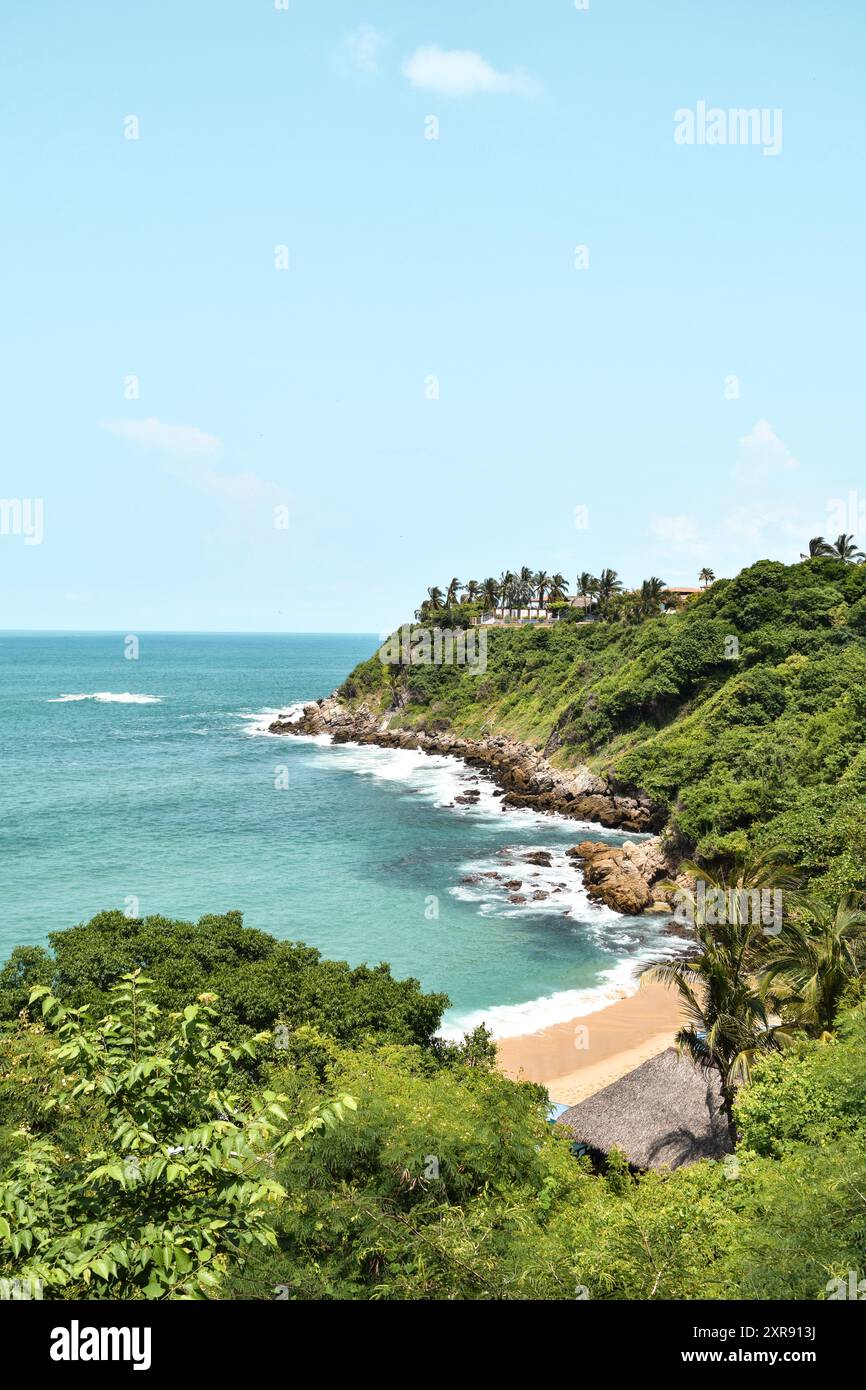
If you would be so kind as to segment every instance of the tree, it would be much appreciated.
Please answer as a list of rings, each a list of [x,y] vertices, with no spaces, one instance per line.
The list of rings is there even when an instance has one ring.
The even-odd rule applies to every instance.
[[[715,575],[712,569],[705,567],[700,570],[699,577],[699,582],[706,588],[715,581]]]
[[[818,536],[810,539],[809,543],[808,554],[801,554],[801,559],[831,556],[834,552],[832,546],[824,540],[822,536]]]
[[[511,607],[515,600],[515,575],[509,570],[505,570],[500,577],[499,584],[500,600],[503,608]]]
[[[533,576],[532,583],[535,594],[540,605],[543,606],[545,598],[550,588],[551,583],[549,575],[544,570],[540,570]]]
[[[681,867],[696,880],[695,893],[668,883],[678,894],[694,932],[695,948],[683,956],[649,965],[641,974],[649,980],[677,990],[686,1021],[675,1036],[678,1049],[689,1054],[697,1065],[716,1071],[719,1079],[723,1106],[733,1143],[737,1138],[734,1115],[737,1084],[748,1080],[754,1059],[762,1053],[778,1049],[786,1035],[772,1019],[767,986],[756,977],[756,963],[766,944],[761,909],[755,910],[755,893],[768,888],[775,889],[793,883],[792,871],[774,855],[735,858],[729,867],[712,870],[687,862]]]
[[[656,576],[652,576],[649,580],[643,581],[638,598],[637,608],[640,617],[648,617],[657,615],[662,606],[667,592],[665,582]]]
[[[495,609],[498,605],[500,594],[500,587],[497,581],[493,577],[489,577],[483,581],[481,588],[481,596],[485,609],[489,611]]]
[[[552,577],[550,581],[550,592],[549,596],[551,601],[563,601],[567,596],[569,586],[568,582],[562,574],[557,572]]]
[[[859,895],[848,894],[834,904],[810,895],[797,901],[802,910],[796,920],[786,920],[777,942],[777,947],[763,972],[764,979],[775,987],[783,985],[782,1007],[809,1033],[818,1037],[828,1034],[834,1026],[842,1002],[852,983],[859,978],[866,964],[866,913]]]
[[[428,597],[426,604],[431,612],[436,613],[440,612],[444,607],[443,601],[445,596],[440,588],[435,586],[427,589]]]
[[[218,994],[219,1028],[231,1042],[238,1042],[278,1025],[316,1024],[349,1047],[370,1036],[431,1048],[447,1003],[445,994],[423,994],[416,979],[395,980],[387,965],[353,967],[323,958],[317,949],[303,943],[284,941],[244,925],[241,912],[206,915],[194,923],[157,916],[131,920],[118,910],[99,914],[90,921],[50,935],[53,957],[40,948],[17,948],[0,974],[0,1018],[13,1019],[26,1005],[31,986],[46,982],[65,1005],[103,1011],[109,1006],[111,988],[126,974],[143,967],[153,981],[154,1001],[167,1016],[203,990]]]
[[[454,576],[448,585],[445,597],[445,602],[447,609],[457,605],[459,600],[460,580]]]
[[[275,1087],[299,1086],[298,1107],[302,1113],[336,1088],[356,1096],[359,1108],[342,1126],[320,1130],[309,1143],[277,1164],[277,1175],[290,1195],[278,1212],[278,1250],[262,1250],[245,1266],[237,1291],[262,1298],[278,1282],[287,1284],[292,1299],[487,1300],[566,1297],[573,1293],[573,1250],[564,1218],[593,1180],[574,1161],[563,1133],[547,1123],[545,1098],[539,1086],[512,1082],[490,1067],[490,1058],[455,1060],[455,1065],[432,1073],[414,1049],[381,1048],[349,1054],[331,1050],[322,1041],[324,1078],[307,1083],[288,1071],[274,1074]]]
[[[232,1049],[215,1037],[211,994],[185,1007],[161,1036],[149,979],[134,971],[113,989],[114,1011],[94,1023],[86,1010],[68,1010],[43,984],[31,992],[52,1034],[44,1065],[46,1082],[41,1108],[46,1118],[59,1108],[66,1116],[65,1144],[79,1141],[70,1153],[54,1137],[19,1131],[19,1149],[0,1180],[0,1252],[4,1271],[22,1280],[39,1280],[66,1298],[164,1299],[208,1297],[220,1291],[230,1259],[242,1261],[251,1250],[275,1245],[272,1210],[285,1196],[285,1188],[272,1175],[273,1160],[326,1124],[334,1125],[356,1102],[347,1094],[313,1107],[305,1123],[292,1129],[279,1092],[243,1097],[233,1088],[241,1055],[254,1055],[257,1038]]]
[[[517,600],[521,604],[526,604],[532,599],[534,592],[534,573],[529,567],[523,566],[516,577],[515,586]]]
[[[854,544],[854,534],[841,533],[829,551],[834,557],[850,563],[861,563],[866,557],[862,551]]]
[[[466,584],[462,601],[473,602],[479,597],[480,587],[479,582],[471,578]]]
[[[600,610],[604,611],[609,603],[613,595],[621,591],[623,586],[619,579],[616,571],[606,568],[601,573],[598,579],[598,594]]]
[[[576,583],[577,590],[580,596],[590,602],[585,606],[588,612],[591,608],[592,604],[591,599],[599,593],[599,581],[592,575],[588,572],[581,572],[577,578]]]

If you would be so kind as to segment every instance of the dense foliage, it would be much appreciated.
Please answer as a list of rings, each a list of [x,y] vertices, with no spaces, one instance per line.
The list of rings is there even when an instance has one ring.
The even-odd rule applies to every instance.
[[[215,1037],[210,995],[186,1006],[160,1037],[158,1008],[152,1001],[151,982],[135,972],[114,987],[112,1012],[93,1022],[85,1010],[67,1010],[46,986],[35,986],[31,997],[50,1031],[47,1040],[40,1025],[27,1024],[6,1043],[11,1075],[6,1090],[36,1084],[33,1121],[7,1135],[0,1185],[0,1255],[5,1280],[47,1287],[49,1298],[201,1298],[218,1292],[230,1261],[238,1261],[244,1251],[275,1242],[269,1208],[286,1195],[270,1170],[278,1154],[326,1123],[334,1124],[355,1101],[342,1096],[329,1105],[315,1104],[304,1122],[292,1129],[278,1093],[268,1090],[244,1099],[234,1091],[239,1059],[255,1054],[253,1041],[231,1049]],[[40,1064],[34,1072],[30,1044],[35,1044]]]
[[[67,1006],[107,1008],[111,989],[123,976],[139,968],[153,981],[155,1003],[167,1013],[179,1009],[204,989],[218,996],[218,1025],[224,1037],[236,1042],[277,1026],[317,1025],[341,1042],[369,1035],[397,1043],[430,1045],[448,1001],[444,994],[423,994],[416,979],[395,980],[388,965],[349,967],[347,963],[324,960],[318,950],[302,943],[278,940],[266,933],[245,927],[240,912],[203,916],[197,924],[154,916],[143,919],[128,918],[118,911],[108,911],[86,923],[50,935],[51,953],[39,947],[18,947],[0,972],[0,1021],[13,1019],[26,1006],[31,986],[46,983]]]
[[[829,896],[864,887],[866,830],[866,567],[821,555],[792,566],[765,560],[691,598],[680,612],[647,619],[637,626],[601,620],[488,632],[486,671],[453,665],[422,665],[390,669],[374,656],[349,675],[343,695],[393,710],[392,726],[433,726],[472,736],[495,731],[536,742],[557,765],[585,762],[623,788],[639,788],[669,810],[671,828],[685,848],[704,861],[754,848],[784,848],[791,862]]]
[[[319,1042],[318,1065],[304,1075],[280,1073],[272,1083],[293,1092],[298,1113],[335,1090],[349,1089],[359,1106],[343,1126],[315,1133],[299,1152],[276,1166],[288,1196],[277,1212],[277,1248],[256,1253],[228,1286],[232,1297],[262,1297],[279,1287],[282,1297],[324,1299],[568,1299],[827,1298],[829,1281],[866,1267],[866,1214],[861,1195],[866,1174],[865,1018],[856,1013],[833,1044],[806,1043],[758,1062],[736,1109],[742,1139],[735,1157],[636,1177],[614,1156],[601,1176],[573,1157],[566,1138],[547,1122],[535,1087],[512,1083],[478,1062],[437,1070],[411,1049],[386,1048],[348,1053]],[[803,1107],[814,1082],[818,1099]]]
[[[394,1041],[366,1029],[362,1014],[353,1036],[338,1038],[314,1023],[283,1025],[234,1045],[218,1041],[219,1001],[208,992],[167,1016],[155,1001],[161,990],[134,972],[109,989],[107,1010],[69,1008],[45,984],[33,986],[28,1007],[0,1033],[0,1279],[41,1282],[44,1298],[483,1299],[825,1298],[834,1280],[866,1267],[866,1016],[861,1006],[841,1015],[835,1033],[757,1058],[734,1106],[739,1140],[735,1156],[670,1172],[634,1175],[614,1152],[602,1174],[572,1154],[568,1133],[549,1123],[543,1089],[507,1079],[493,1068],[494,1052],[483,1029],[450,1047]],[[162,923],[162,933],[182,943],[190,924]]]

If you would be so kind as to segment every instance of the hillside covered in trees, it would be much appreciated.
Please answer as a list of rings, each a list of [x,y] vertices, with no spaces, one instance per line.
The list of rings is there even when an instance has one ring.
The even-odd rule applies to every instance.
[[[791,862],[828,894],[863,887],[866,818],[866,567],[821,555],[790,567],[766,559],[692,597],[680,612],[650,617],[637,624],[601,619],[487,632],[485,670],[454,664],[385,665],[375,654],[352,672],[339,693],[350,706],[365,702],[389,715],[391,727],[447,729],[472,738],[495,730],[538,745],[555,767],[585,763],[620,788],[641,790],[669,810],[669,830],[680,838],[684,851],[706,861],[754,850],[783,848]]]

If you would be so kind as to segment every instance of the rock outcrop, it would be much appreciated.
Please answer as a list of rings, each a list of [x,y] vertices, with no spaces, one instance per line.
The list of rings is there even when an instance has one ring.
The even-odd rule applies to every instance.
[[[657,836],[638,844],[628,841],[620,846],[586,840],[566,852],[581,866],[588,895],[592,900],[603,902],[618,912],[635,916],[647,910],[670,911],[671,889],[661,888],[661,881],[673,878],[677,867],[669,857],[663,840]]]
[[[447,731],[432,732],[409,729],[390,729],[388,718],[375,713],[365,703],[350,711],[334,697],[305,705],[301,715],[291,720],[279,719],[269,726],[271,734],[330,734],[335,742],[354,742],[455,756],[486,771],[503,791],[502,805],[556,813],[635,833],[660,831],[668,815],[665,809],[640,794],[624,794],[584,767],[565,771],[553,768],[538,749],[504,735],[493,735],[476,739],[464,738]]]
[[[501,789],[502,806],[529,807],[636,833],[661,831],[667,818],[666,810],[641,794],[616,788],[584,767],[563,772],[552,767],[538,749],[502,734],[470,740],[448,732],[389,728],[389,718],[373,711],[364,702],[350,711],[334,696],[305,705],[301,714],[290,719],[279,718],[268,727],[273,734],[329,734],[336,743],[351,742],[450,755],[483,769]],[[617,846],[586,840],[567,852],[581,869],[590,898],[631,916],[647,911],[670,912],[670,891],[660,888],[661,881],[675,877],[676,866],[663,839],[657,833],[649,840]],[[506,882],[512,902],[524,902],[519,879]],[[551,857],[543,851],[524,856],[529,862],[548,865]],[[469,791],[455,799],[462,804],[474,804],[480,793]]]

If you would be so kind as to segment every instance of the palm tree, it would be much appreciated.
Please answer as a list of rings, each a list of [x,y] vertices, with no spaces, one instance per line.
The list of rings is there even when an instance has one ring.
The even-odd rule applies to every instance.
[[[866,559],[863,552],[854,544],[854,534],[841,533],[829,551],[833,556],[847,562],[859,563]]]
[[[607,606],[615,593],[621,592],[623,585],[619,579],[616,571],[606,568],[601,573],[598,579],[598,594],[600,610],[604,610]]]
[[[544,605],[545,596],[550,588],[550,577],[545,571],[539,570],[533,577],[531,581],[540,606]]]
[[[783,985],[780,1003],[813,1036],[821,1037],[832,1029],[843,997],[851,982],[860,976],[866,964],[866,914],[860,896],[849,893],[833,906],[822,900],[804,896],[797,901],[804,909],[803,917],[785,923],[763,976],[771,986]]]
[[[427,589],[428,598],[425,602],[425,606],[432,612],[437,612],[442,611],[444,595],[441,589],[435,586]]]
[[[529,602],[533,596],[534,588],[533,582],[534,578],[533,572],[528,566],[523,566],[520,570],[516,578],[516,582],[517,598],[519,603],[524,604]]]
[[[390,710],[399,710],[405,701],[406,691],[406,669],[399,663],[385,663],[384,672],[390,695]]]
[[[480,587],[477,580],[472,579],[466,582],[465,592],[462,596],[461,601],[474,602],[478,596],[480,591]]]
[[[634,592],[623,595],[618,614],[620,621],[632,625],[637,625],[652,612],[646,592],[646,581],[644,581],[641,591]]]
[[[643,581],[638,602],[639,616],[656,616],[661,608],[667,590],[665,582],[656,576],[652,576],[649,580]]]
[[[753,1061],[760,1054],[779,1049],[786,1036],[771,1018],[768,984],[756,977],[756,963],[767,945],[760,912],[755,913],[752,890],[790,885],[795,881],[791,868],[780,863],[778,854],[736,858],[730,868],[711,870],[688,862],[681,867],[696,880],[696,892],[683,894],[690,907],[696,946],[685,956],[647,966],[641,976],[677,990],[686,1020],[676,1035],[677,1050],[688,1053],[697,1065],[718,1073],[723,1107],[733,1143],[737,1138],[733,1112],[737,1084],[748,1079]],[[706,911],[706,902],[713,902],[713,911]]]
[[[549,596],[551,601],[562,601],[567,597],[568,587],[568,582],[563,575],[557,572],[550,578],[550,587]]]
[[[821,535],[810,539],[809,543],[808,554],[801,553],[800,558],[804,560],[810,558],[829,556],[833,554],[833,547],[825,541]]]
[[[509,569],[502,573],[499,580],[500,600],[503,608],[511,607],[515,600],[515,575]]]
[[[711,568],[705,567],[701,569],[698,577],[699,579],[699,583],[705,588],[715,581],[715,575]]]
[[[598,594],[599,588],[599,582],[594,576],[587,572],[581,572],[576,581],[577,590],[580,596],[589,601],[585,606],[585,611],[590,611],[592,606],[591,599]]]
[[[500,588],[498,582],[492,577],[488,577],[483,582],[481,586],[481,596],[486,610],[491,610],[497,607],[500,594]]]
[[[460,586],[460,581],[455,576],[450,582],[447,588],[445,599],[446,607],[450,608],[458,603],[458,598]]]

